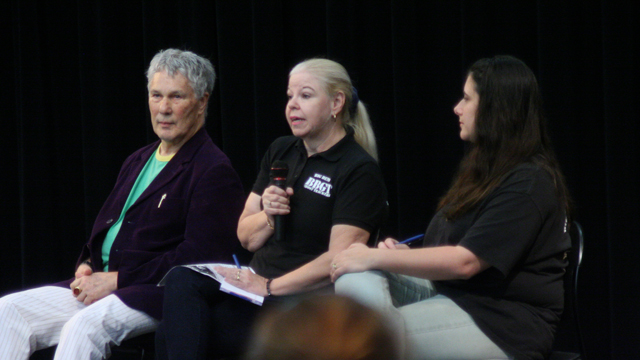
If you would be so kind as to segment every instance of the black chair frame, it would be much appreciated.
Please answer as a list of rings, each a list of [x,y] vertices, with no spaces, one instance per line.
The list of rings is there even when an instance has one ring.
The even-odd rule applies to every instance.
[[[549,360],[585,360],[586,358],[579,317],[578,287],[579,271],[582,262],[584,246],[584,239],[582,226],[577,222],[573,221],[570,226],[571,250],[566,253],[568,260],[568,265],[565,272],[564,281],[565,298],[564,303],[564,311],[561,322],[569,321],[574,323],[574,336],[576,340],[578,353],[554,350],[550,355]]]

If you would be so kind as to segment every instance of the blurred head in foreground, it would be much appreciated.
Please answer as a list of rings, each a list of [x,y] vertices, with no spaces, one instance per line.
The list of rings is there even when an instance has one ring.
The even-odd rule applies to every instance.
[[[265,313],[257,322],[245,356],[245,360],[292,360],[296,359],[319,360],[397,360],[397,351],[393,335],[385,324],[382,316],[373,310],[345,297],[335,296],[320,296],[304,300],[289,310],[276,310]]]

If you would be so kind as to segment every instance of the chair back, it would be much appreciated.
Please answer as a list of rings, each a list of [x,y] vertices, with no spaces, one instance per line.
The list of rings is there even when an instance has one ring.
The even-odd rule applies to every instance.
[[[585,359],[584,347],[579,318],[578,288],[579,270],[582,262],[584,246],[583,230],[581,225],[575,221],[571,224],[570,233],[572,248],[568,256],[569,263],[567,271],[565,275],[565,297],[569,297],[565,301],[565,311],[568,305],[572,312],[573,320],[579,349],[583,359]]]
[[[558,335],[570,332],[575,344],[572,348],[576,348],[580,353],[560,351],[556,349],[560,343],[557,340],[554,346],[554,350],[549,358],[551,360],[561,360],[586,359],[579,318],[578,303],[578,277],[583,255],[584,242],[582,225],[574,221],[570,227],[571,248],[566,254],[568,263],[564,277],[564,310],[559,328],[556,336],[558,340]],[[563,325],[573,323],[573,329],[569,328],[564,328]]]

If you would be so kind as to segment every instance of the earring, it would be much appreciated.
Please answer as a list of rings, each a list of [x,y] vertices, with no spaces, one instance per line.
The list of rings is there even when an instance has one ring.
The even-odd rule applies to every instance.
[[[337,115],[335,113],[331,115],[333,118],[333,119],[337,119]]]

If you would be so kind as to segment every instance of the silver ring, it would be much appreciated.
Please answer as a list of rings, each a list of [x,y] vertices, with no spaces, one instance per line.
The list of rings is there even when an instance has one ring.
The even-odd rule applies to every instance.
[[[239,269],[236,276],[236,280],[240,281],[240,271]]]

